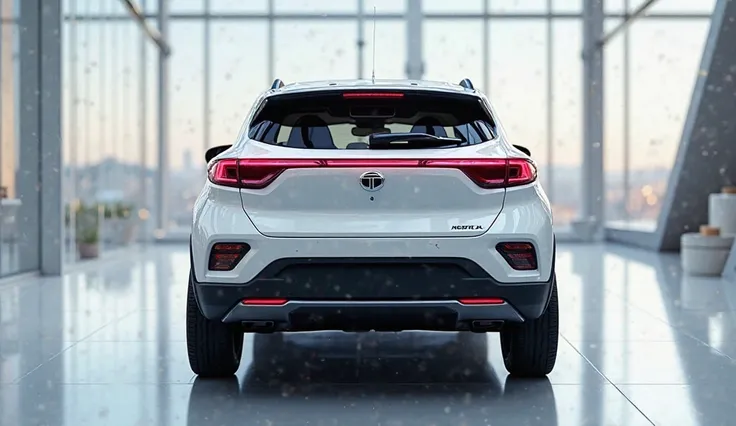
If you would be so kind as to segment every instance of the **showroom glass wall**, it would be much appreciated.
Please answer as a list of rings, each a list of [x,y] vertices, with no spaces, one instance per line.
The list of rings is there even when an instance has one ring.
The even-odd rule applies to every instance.
[[[152,230],[148,225],[153,195],[152,187],[156,160],[156,141],[157,117],[155,113],[157,50],[127,13],[120,0],[64,0],[66,18],[63,25],[64,65],[63,103],[64,119],[63,171],[64,225],[64,257],[67,262],[90,258],[133,244],[151,234]],[[89,20],[90,15],[103,18]]]
[[[613,39],[604,49],[605,125],[605,169],[607,226],[614,229],[650,232],[655,230],[670,175],[681,139],[682,130],[690,102],[710,24],[710,16],[716,0],[691,1],[687,0],[658,0],[647,13],[652,16],[633,22],[622,35]],[[609,14],[618,14],[626,10],[631,12],[643,2],[639,0],[605,0]],[[608,16],[606,28],[613,28],[622,18]]]
[[[254,98],[277,77],[287,81],[368,77],[373,62],[372,14],[376,10],[375,68],[379,78],[405,78],[409,52],[407,36],[407,0],[171,0],[168,41],[171,45],[169,88],[167,206],[166,233],[188,236],[192,205],[204,178],[203,150],[207,147],[231,142]],[[582,214],[581,186],[582,136],[582,0],[463,1],[423,0],[422,5],[421,47],[425,79],[455,81],[468,77],[491,96],[513,142],[529,146],[540,165],[541,177],[553,202],[556,224],[561,230]],[[74,98],[81,99],[75,127],[66,113],[65,159],[76,152],[77,178],[72,179],[65,168],[66,182],[77,182],[68,204],[84,199],[93,204],[121,203],[136,211],[138,234],[155,205],[152,188],[156,175],[156,50],[146,42],[147,57],[140,59],[141,34],[116,0],[66,0],[65,45],[75,44],[79,55],[65,81],[66,105]],[[605,157],[606,219],[610,225],[632,224],[648,218],[656,220],[659,200],[675,155],[713,1],[660,0],[648,16],[636,22],[605,49]],[[608,28],[643,2],[636,0],[607,0],[605,6]],[[154,25],[158,0],[146,0],[144,7]],[[77,25],[76,42],[70,41],[70,25]],[[71,6],[77,7],[78,19],[70,21]],[[76,253],[72,239],[68,239],[68,252]],[[115,246],[117,241],[110,238],[102,247]]]
[[[14,1],[0,0],[0,200],[0,275],[7,275],[38,267],[32,264],[21,265],[20,247],[22,236],[22,227],[30,224],[23,223],[20,213],[24,205],[37,205],[38,194],[20,194],[17,182],[22,173],[19,160],[20,138],[18,129],[20,116],[19,105],[19,90],[20,92],[18,53],[19,44],[18,17],[19,11]]]

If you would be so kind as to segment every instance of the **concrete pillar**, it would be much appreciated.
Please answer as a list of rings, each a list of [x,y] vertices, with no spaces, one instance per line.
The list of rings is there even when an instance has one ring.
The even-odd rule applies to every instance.
[[[413,79],[417,80],[422,79],[424,73],[423,52],[423,38],[422,34],[423,16],[421,0],[408,0],[406,12],[407,44],[407,59],[406,74],[408,79]]]
[[[603,145],[603,110],[604,106],[603,89],[603,47],[598,43],[603,34],[604,11],[602,1],[585,1],[583,15],[583,150],[582,173],[582,210],[580,219],[572,224],[576,236],[586,240],[593,240],[602,236],[602,226],[604,222],[604,196],[605,188],[604,182]]]
[[[62,97],[61,92],[62,57],[61,48],[61,0],[27,0],[19,3],[19,97],[22,101],[18,110],[19,154],[19,175],[24,179],[16,179],[16,190],[21,203],[18,216],[23,236],[19,244],[20,271],[38,269],[45,275],[60,275],[62,267],[62,228],[63,218],[61,176],[62,165],[61,110]]]

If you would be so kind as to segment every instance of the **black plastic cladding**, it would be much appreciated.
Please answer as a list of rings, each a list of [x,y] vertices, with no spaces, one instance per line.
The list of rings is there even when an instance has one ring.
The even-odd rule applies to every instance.
[[[275,90],[284,87],[284,84],[282,80],[280,79],[275,79],[272,84],[271,86],[271,90]]]
[[[459,85],[467,89],[471,90],[475,90],[473,84],[469,78],[464,78],[459,84]]]

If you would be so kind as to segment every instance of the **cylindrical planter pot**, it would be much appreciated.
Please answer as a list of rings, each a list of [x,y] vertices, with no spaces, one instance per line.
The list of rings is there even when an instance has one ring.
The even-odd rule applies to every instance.
[[[711,231],[709,235],[702,231],[699,233],[686,233],[681,236],[681,259],[683,272],[688,275],[701,276],[720,276],[728,258],[731,247],[734,241],[734,237],[721,235],[718,234],[717,228],[709,228]]]
[[[736,187],[724,187],[721,193],[716,193],[709,196],[708,214],[709,216],[709,225],[720,229],[720,234],[726,236],[732,236],[736,235]]]
[[[77,247],[80,259],[91,259],[99,257],[99,243],[77,243]]]

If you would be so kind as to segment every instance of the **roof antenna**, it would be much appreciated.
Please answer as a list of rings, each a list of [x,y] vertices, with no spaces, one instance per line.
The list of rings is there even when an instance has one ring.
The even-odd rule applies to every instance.
[[[372,44],[373,49],[372,66],[372,83],[375,84],[375,71],[376,49],[376,8],[374,5],[373,22],[373,39]]]

